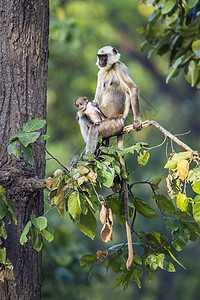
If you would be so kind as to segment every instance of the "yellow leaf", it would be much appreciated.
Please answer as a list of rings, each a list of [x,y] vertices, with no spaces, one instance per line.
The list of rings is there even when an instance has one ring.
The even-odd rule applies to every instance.
[[[110,239],[112,242],[112,226],[110,226],[110,224],[106,222],[103,226],[102,230],[101,231],[101,237],[104,242],[108,242]]]
[[[89,169],[82,165],[83,164],[77,163],[76,167],[78,170],[80,174],[87,174],[89,171]]]
[[[64,196],[64,192],[62,189],[53,199],[52,204],[57,205],[58,205],[57,207],[60,217],[63,217],[64,211],[65,199],[63,199],[65,195]]]
[[[102,207],[100,213],[100,220],[102,224],[104,224],[106,219],[106,213],[107,211],[104,203],[103,202]]]
[[[179,177],[181,180],[185,180],[188,175],[189,169],[189,164],[187,160],[183,159],[182,159],[180,160],[179,160],[177,164],[177,168],[179,173]]]
[[[79,178],[78,178],[77,182],[79,186],[81,185],[86,181],[88,181],[87,177],[83,176]]]
[[[51,190],[56,190],[59,186],[60,183],[63,179],[64,178],[64,174],[62,170],[61,169],[57,169],[54,173],[53,175],[54,175],[52,179]]]
[[[49,190],[51,190],[52,182],[53,182],[53,178],[52,177],[48,177],[45,182],[46,185]]]
[[[93,183],[96,183],[97,174],[93,172],[90,172],[88,175],[88,176]]]
[[[170,174],[168,174],[167,178],[166,176],[166,181],[168,193],[170,193],[172,190],[172,185],[171,187],[172,181],[172,175]]]
[[[192,43],[192,51],[195,52],[197,50],[198,46],[200,43],[200,39],[196,40]]]
[[[180,194],[182,193],[178,194],[176,202],[177,206],[180,210],[184,212],[188,212],[189,214],[189,201],[186,196],[185,194]]]

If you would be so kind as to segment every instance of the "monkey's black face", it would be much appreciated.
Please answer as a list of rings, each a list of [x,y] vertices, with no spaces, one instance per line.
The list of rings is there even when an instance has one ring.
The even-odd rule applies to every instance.
[[[100,67],[105,67],[107,64],[108,55],[106,54],[102,55],[98,55],[98,63]]]

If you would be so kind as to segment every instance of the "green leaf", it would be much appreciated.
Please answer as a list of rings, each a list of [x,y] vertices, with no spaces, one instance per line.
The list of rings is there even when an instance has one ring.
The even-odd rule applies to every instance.
[[[46,228],[47,226],[47,220],[46,218],[41,216],[36,218],[32,213],[31,217],[31,221],[34,226],[40,231]]]
[[[173,14],[167,15],[166,14],[165,21],[166,26],[168,26],[177,20],[179,15],[179,8],[177,8],[175,12]]]
[[[124,291],[128,288],[131,275],[130,271],[128,274],[124,274],[118,278],[115,278],[114,287],[120,287],[118,286],[123,285],[123,289]]]
[[[173,76],[177,73],[179,68],[177,67],[171,66],[173,67],[170,67],[168,71],[168,75],[166,79],[166,83],[168,83]]]
[[[141,265],[142,265],[142,260],[138,255],[134,254],[133,260],[136,264]]]
[[[200,228],[198,223],[194,222],[183,222],[184,225],[186,225],[190,232],[190,240],[194,242],[196,241],[200,234]]]
[[[47,226],[47,227],[41,231],[42,236],[50,243],[52,240],[53,242],[54,236],[54,229],[48,225]]]
[[[0,197],[5,196],[5,190],[1,185],[0,188]]]
[[[80,258],[80,265],[81,269],[83,269],[91,272],[95,265],[99,264],[101,261],[102,260],[98,260],[96,255],[92,254],[88,254],[83,256]]]
[[[198,78],[199,73],[198,68],[198,64],[196,60],[192,60],[189,62],[188,71],[185,75],[186,80],[190,83],[193,88],[196,85]]]
[[[6,248],[4,247],[0,249],[0,264],[6,265],[4,264],[6,264]]]
[[[46,120],[44,120],[37,118],[38,119],[33,119],[29,121],[25,124],[24,123],[23,130],[27,132],[31,132],[36,131],[40,129],[46,124]]]
[[[17,146],[17,141],[13,141],[15,142],[10,143],[7,149],[9,155],[14,154],[18,159],[20,156],[22,151]]]
[[[149,151],[148,153],[145,149],[142,153],[141,151],[140,154],[138,156],[138,164],[141,166],[145,166],[147,163],[150,156]]]
[[[165,259],[165,254],[161,253],[162,254],[157,255],[157,261],[158,265],[160,268],[169,272],[174,272],[176,271],[174,266],[171,262],[167,262]]]
[[[195,182],[193,186],[192,187],[193,191],[198,194],[200,194],[200,182]]]
[[[185,194],[180,194],[182,193],[178,194],[176,201],[177,206],[180,210],[184,212],[188,212],[189,214],[189,200],[186,196]]]
[[[158,177],[152,180],[152,184],[154,185],[154,189],[158,190],[159,189],[159,185],[162,179],[162,177]]]
[[[179,228],[178,230],[173,232],[172,237],[172,244],[174,248],[178,251],[180,251],[184,248],[188,241],[190,237],[190,232],[188,228],[184,225],[183,224],[179,224]]]
[[[109,162],[102,162],[101,165],[102,165],[102,169],[100,170],[98,170],[97,175],[98,173],[98,177],[97,179],[104,185],[108,187],[111,187],[113,184],[115,173],[115,169],[110,167],[109,166]]]
[[[197,50],[199,45],[200,45],[200,39],[196,40],[192,43],[192,49],[193,53]],[[197,1],[198,1],[199,0],[197,0]]]
[[[112,211],[116,216],[121,225],[125,224],[125,219],[124,208],[124,204],[119,195],[117,194],[107,199],[106,204],[107,208],[111,208]]]
[[[200,182],[200,167],[193,169],[189,171],[189,172],[187,180],[188,182],[192,182],[194,185],[196,182]]]
[[[116,154],[120,156],[122,156],[128,153],[130,153],[134,154],[135,150],[138,154],[139,152],[143,147],[144,146],[148,146],[147,143],[141,142],[143,143],[139,142],[141,143],[138,143],[130,147],[123,149],[125,150],[120,150],[116,147],[112,146],[113,147],[103,147],[105,146],[100,147],[100,150],[105,153],[110,154]]]
[[[174,255],[170,250],[169,248],[168,251],[170,255],[173,259],[175,261],[183,268],[186,270],[187,269],[183,266],[185,265],[182,265]]]
[[[145,266],[150,266],[148,267],[152,270],[155,271],[159,268],[158,267],[169,272],[174,272],[176,271],[174,266],[171,262],[167,262],[165,258],[165,254],[163,253],[159,253],[161,254],[152,254],[147,257],[145,261]]]
[[[173,153],[170,158],[165,165],[164,168],[171,169],[175,169],[177,166],[178,161],[181,159],[187,159],[191,157],[192,153],[188,151],[185,152]]]
[[[146,271],[148,278],[150,284],[153,279],[152,270],[151,272],[150,268],[146,267]]]
[[[4,221],[0,219],[0,237],[4,238],[2,239],[7,239],[7,234],[6,230],[5,223]]]
[[[126,262],[126,261],[123,255],[113,255],[109,260],[109,266],[114,272],[118,273],[123,272],[121,271],[125,268]]]
[[[175,208],[173,204],[171,199],[169,199],[163,195],[162,194],[160,195],[154,195],[153,197],[156,201],[158,206],[162,211],[167,212],[173,214],[175,212]]]
[[[123,150],[118,150],[120,151],[119,156],[122,156],[128,153],[134,154],[135,152],[139,153],[139,152],[143,147],[144,146],[148,146],[148,144],[144,142],[139,142],[141,143],[136,143],[136,144],[130,147],[126,148]]]
[[[194,202],[192,206],[193,208],[193,214],[195,221],[200,222],[200,195],[198,195],[194,198]]]
[[[189,8],[191,8],[195,6],[198,2],[198,0],[187,0],[187,4]]]
[[[155,254],[152,254],[150,255],[145,259],[144,264],[145,266],[149,266],[150,270],[153,270],[154,271],[158,269],[158,267],[157,258]]]
[[[175,211],[174,216],[178,218],[185,219],[187,219],[188,215],[188,213],[180,211]]]
[[[143,273],[142,268],[138,266],[136,266],[133,270],[133,271],[130,278],[132,281],[136,282],[139,289],[142,287],[139,277],[141,277]]]
[[[170,12],[174,7],[176,5],[176,1],[174,0],[170,0],[166,2],[164,6],[161,10],[161,12],[162,14],[166,14]]]
[[[35,142],[38,138],[40,135],[40,133],[38,132],[32,132],[28,133],[24,131],[18,131],[16,134],[10,137],[11,140],[17,137],[23,146],[26,147],[31,143]]]
[[[8,208],[5,202],[1,196],[0,198],[0,219],[4,218],[7,214],[8,212]]]
[[[22,144],[21,147],[22,145],[22,149],[25,155],[28,162],[29,163],[32,165],[34,165],[34,163],[32,153],[32,145],[30,144],[26,147],[25,148]]]
[[[27,237],[27,235],[31,226],[31,221],[29,221],[26,225],[20,237],[20,244],[24,245],[28,240]]]
[[[73,194],[72,192],[68,199],[68,210],[71,215],[75,220],[77,216],[81,214],[81,205],[78,191],[74,191]]]
[[[47,135],[41,135],[41,142],[43,142],[50,138],[50,136],[46,134]]]
[[[171,218],[167,217],[163,218],[165,219],[165,221],[167,228],[171,230],[176,231],[179,229],[179,225],[178,221],[175,220]]]
[[[31,233],[33,248],[37,251],[39,252],[42,248],[43,247],[43,243],[39,235],[39,230],[38,232],[37,226],[36,228],[33,224],[31,227]]]
[[[142,201],[141,199],[137,198],[134,199],[134,204],[137,211],[144,216],[148,218],[157,218],[157,212],[147,204],[143,202]]]
[[[81,214],[80,216],[80,220],[78,226],[78,227],[82,232],[93,240],[96,234],[97,230],[97,223],[95,215],[92,209],[88,206],[88,211],[87,215]]]
[[[9,223],[10,225],[13,220],[16,226],[17,224],[17,219],[15,215],[15,208],[12,202],[13,201],[9,199],[7,200],[8,212],[9,219]]]

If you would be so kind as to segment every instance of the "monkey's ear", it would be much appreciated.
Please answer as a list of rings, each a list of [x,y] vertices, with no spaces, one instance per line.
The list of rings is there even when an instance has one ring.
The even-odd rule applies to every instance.
[[[114,54],[117,54],[118,52],[118,51],[114,46],[113,49],[112,49]]]

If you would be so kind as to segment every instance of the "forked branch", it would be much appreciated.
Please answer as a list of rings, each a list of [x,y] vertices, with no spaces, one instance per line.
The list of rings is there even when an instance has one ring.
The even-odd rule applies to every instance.
[[[188,146],[188,145],[184,143],[174,135],[172,134],[160,125],[160,124],[153,120],[149,121],[150,120],[147,120],[142,123],[142,128],[148,127],[152,125],[162,132],[165,136],[166,137],[170,138],[172,140],[177,144],[182,147],[186,150],[191,152],[194,153],[195,151]],[[123,134],[126,134],[134,130],[133,125],[127,125],[129,126],[125,126],[123,130]]]

